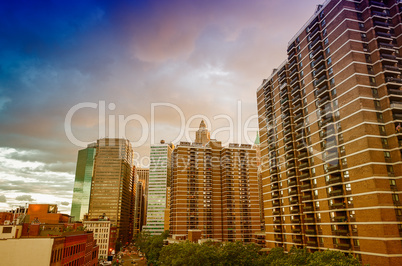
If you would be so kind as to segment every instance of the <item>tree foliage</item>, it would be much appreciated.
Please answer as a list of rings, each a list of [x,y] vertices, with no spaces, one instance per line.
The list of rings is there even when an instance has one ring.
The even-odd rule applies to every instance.
[[[158,265],[171,265],[175,266],[184,265],[205,266],[212,265],[225,266],[244,265],[242,266],[255,265],[260,266],[272,265],[297,266],[295,265],[308,266],[325,266],[329,265],[334,266],[356,266],[361,265],[358,260],[351,255],[346,255],[339,251],[330,251],[328,250],[319,252],[311,253],[304,249],[298,249],[294,247],[286,254],[282,248],[272,248],[268,254],[259,252],[261,248],[253,243],[245,245],[241,242],[218,243],[214,242],[206,242],[202,244],[198,244],[187,241],[176,244],[171,244],[163,247],[163,240],[168,237],[168,231],[158,236],[151,236],[145,232],[135,236],[135,244],[141,252],[145,253],[149,264]]]
[[[158,265],[159,265],[158,260],[159,262],[159,256],[163,247],[163,240],[167,238],[169,234],[169,231],[166,231],[160,235],[151,236],[148,232],[142,232],[134,237],[134,241],[136,246],[138,250],[145,254],[147,260],[149,264]]]

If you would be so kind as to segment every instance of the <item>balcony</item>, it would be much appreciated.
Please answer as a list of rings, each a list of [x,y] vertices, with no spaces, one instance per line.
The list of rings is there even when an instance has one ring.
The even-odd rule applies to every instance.
[[[340,249],[344,249],[342,250],[349,249],[351,247],[350,244],[344,243],[340,243],[336,245],[338,246],[337,247]]]
[[[338,190],[334,190],[329,193],[330,196],[332,197],[336,196],[343,195],[343,190],[341,189],[336,189]]]
[[[380,21],[374,21],[374,26],[379,26],[388,28],[390,25],[389,23]]]
[[[333,221],[342,222],[346,222],[347,221],[346,216],[336,216],[331,219]]]
[[[293,230],[292,228],[292,233],[300,233],[301,231],[302,230],[298,228],[294,228]]]
[[[331,205],[330,206],[331,209],[342,209],[346,207],[344,203],[342,202],[337,202],[339,203],[334,203]]]
[[[313,211],[313,206],[305,206],[304,209],[304,211],[308,212]]]
[[[311,185],[309,184],[303,184],[305,185],[301,185],[301,189],[304,190],[312,188],[311,187]]]
[[[299,209],[298,208],[294,208],[289,211],[292,213],[299,213]]]
[[[316,234],[316,231],[313,229],[307,229],[305,232],[307,233],[305,234],[312,235]]]
[[[314,217],[307,217],[304,219],[305,223],[314,223]]]
[[[335,177],[331,177],[328,182],[328,183],[332,184],[335,183],[342,182],[342,180],[341,176],[337,176]]]
[[[298,159],[300,159],[304,158],[308,156],[307,152],[303,152],[298,155]]]
[[[374,16],[387,17],[388,16],[387,13],[376,11],[372,11],[372,15]]]
[[[301,175],[300,176],[300,180],[302,180],[310,177],[309,173],[305,173]]]
[[[317,242],[315,241],[309,240],[311,241],[307,241],[307,245],[310,246],[317,246]]]
[[[380,32],[376,32],[377,37],[381,37],[390,38],[391,40],[392,36],[392,35],[388,33]]]
[[[293,241],[295,243],[302,243],[302,239],[296,238],[294,238]]]
[[[387,65],[383,65],[383,70],[385,71],[398,72],[398,75],[400,71],[398,67],[394,66]]]
[[[341,235],[348,235],[348,230],[344,229],[341,229],[333,231],[336,233],[334,234]]]
[[[297,194],[297,190],[291,190],[289,193],[289,195],[296,195]]]
[[[303,201],[312,200],[312,196],[310,195],[305,195],[301,197],[303,198],[302,199]]]

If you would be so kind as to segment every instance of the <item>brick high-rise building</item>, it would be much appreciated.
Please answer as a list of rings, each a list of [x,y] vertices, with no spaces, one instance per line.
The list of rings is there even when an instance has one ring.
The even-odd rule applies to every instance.
[[[203,238],[217,239],[223,241],[236,241],[251,242],[253,238],[253,233],[260,230],[256,152],[250,145],[231,144],[227,147],[222,147],[221,143],[215,140],[210,140],[204,121],[202,121],[199,130],[196,134],[196,142],[192,144],[188,142],[182,142],[175,148],[173,158],[173,172],[170,192],[171,196],[170,217],[170,233],[177,235],[187,235],[190,230],[201,230]]]
[[[314,14],[290,41],[287,48],[288,58],[258,87],[257,94],[261,147],[267,247],[283,246],[287,251],[294,245],[314,250],[335,249],[354,254],[365,264],[380,265],[399,265],[402,258],[402,210],[399,199],[400,195],[402,168],[401,160],[402,86],[401,72],[402,32],[401,16],[402,2],[393,0],[385,1],[366,1],[330,0],[319,6]]]
[[[89,209],[89,220],[96,219],[105,215],[110,219],[111,225],[117,227],[118,240],[123,244],[131,240],[129,237],[130,227],[132,228],[132,223],[130,226],[130,215],[133,206],[132,202],[133,192],[133,183],[132,166],[133,152],[132,147],[129,141],[124,139],[112,139],[106,138],[97,141],[96,151]]]

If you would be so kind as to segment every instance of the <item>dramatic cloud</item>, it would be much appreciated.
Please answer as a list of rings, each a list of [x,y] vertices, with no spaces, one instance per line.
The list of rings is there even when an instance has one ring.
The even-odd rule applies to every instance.
[[[31,195],[20,195],[22,196],[17,196],[15,199],[18,201],[26,201],[30,202],[34,201],[34,200]]]
[[[2,203],[6,203],[7,201],[6,196],[4,195],[0,195],[0,202]]]
[[[37,202],[71,202],[77,152],[83,146],[77,146],[65,132],[70,129],[74,137],[82,142],[90,142],[104,136],[123,135],[135,143],[145,135],[145,142],[134,150],[141,156],[148,156],[150,143],[163,139],[171,141],[179,137],[183,127],[197,127],[201,114],[210,120],[212,130],[230,125],[229,119],[222,119],[222,114],[234,122],[233,132],[219,133],[221,141],[249,142],[256,136],[254,131],[247,138],[242,131],[246,121],[257,113],[255,90],[286,57],[286,47],[289,40],[314,12],[316,5],[322,2],[317,0],[289,1],[258,0],[244,1],[190,1],[182,0],[160,1],[93,0],[83,1],[21,1],[3,1],[0,11],[1,36],[0,44],[0,192],[7,197],[7,202],[1,204],[0,208],[7,208],[21,203],[13,199],[29,193]],[[162,106],[155,107],[154,125],[151,125],[151,104],[168,103],[177,108]],[[134,119],[122,126],[118,117],[125,119],[131,115],[138,115],[146,121]],[[85,105],[71,115],[71,124],[65,124],[67,114],[74,106]],[[69,213],[70,209],[68,205],[61,205],[60,211]],[[256,127],[258,122],[254,119],[249,126]],[[154,128],[154,139],[150,139],[151,128]],[[194,115],[199,115],[197,120],[189,121]],[[181,114],[187,123],[181,125]],[[101,123],[103,115],[106,123]]]

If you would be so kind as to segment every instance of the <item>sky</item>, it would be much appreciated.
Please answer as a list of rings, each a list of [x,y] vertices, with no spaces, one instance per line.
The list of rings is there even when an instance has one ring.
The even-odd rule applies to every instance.
[[[147,1],[123,0],[108,1],[98,0],[77,1],[73,0],[14,0],[0,2],[0,212],[31,203],[57,203],[61,212],[70,214],[77,153],[88,144],[104,137],[125,137],[134,145],[136,165],[147,166],[150,144],[164,140],[175,143],[194,140],[194,131],[204,118],[213,137],[225,143],[252,143],[256,135],[256,89],[286,58],[287,43],[314,13],[316,6],[323,3],[318,0],[246,0],[151,0]]]

